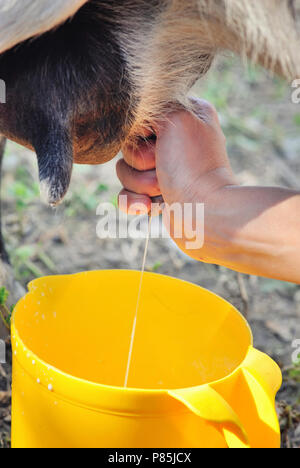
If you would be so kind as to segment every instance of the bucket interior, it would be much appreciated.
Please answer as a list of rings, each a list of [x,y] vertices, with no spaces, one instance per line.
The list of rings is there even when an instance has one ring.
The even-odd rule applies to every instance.
[[[14,318],[15,327],[23,343],[42,360],[68,374],[97,383],[114,386],[124,385],[132,327],[135,313],[140,273],[127,271],[99,271],[68,276],[43,278],[32,283],[30,292],[16,307]],[[251,332],[246,322],[234,307],[215,295],[194,285],[164,276],[146,273],[144,278],[129,380],[129,387],[147,389],[171,389],[198,386],[224,377],[232,372],[244,359],[252,340]]]

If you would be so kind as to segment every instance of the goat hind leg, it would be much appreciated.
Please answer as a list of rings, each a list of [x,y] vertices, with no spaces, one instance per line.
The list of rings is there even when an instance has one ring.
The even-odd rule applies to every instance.
[[[294,16],[295,12],[293,0],[195,0],[204,22],[203,30],[217,50],[222,49],[228,49],[242,56],[246,57],[289,80],[292,80],[300,76],[300,67],[299,54],[300,40]]]

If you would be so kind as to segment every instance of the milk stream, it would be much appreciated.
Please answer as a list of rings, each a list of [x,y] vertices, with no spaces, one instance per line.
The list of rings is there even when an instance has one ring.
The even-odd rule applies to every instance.
[[[135,314],[132,331],[129,351],[125,378],[124,387],[127,388],[129,379],[131,364],[136,332],[137,322],[140,305],[143,281],[145,269],[148,250],[151,231],[152,216],[149,214],[148,232],[145,247],[142,265],[138,294]]]

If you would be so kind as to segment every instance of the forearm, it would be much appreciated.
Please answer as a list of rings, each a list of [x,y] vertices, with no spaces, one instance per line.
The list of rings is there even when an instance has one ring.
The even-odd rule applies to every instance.
[[[277,188],[244,187],[238,186],[231,169],[226,149],[225,139],[215,109],[203,101],[193,102],[194,114],[182,111],[170,115],[157,133],[156,145],[140,144],[138,148],[124,147],[124,161],[120,161],[118,168],[118,175],[125,189],[129,207],[136,202],[144,201],[147,208],[151,206],[151,198],[161,193],[165,201],[164,219],[172,237],[181,249],[190,256],[200,261],[221,265],[244,273],[274,278],[300,284],[300,192]],[[204,244],[201,249],[202,232],[199,223],[203,223],[202,213],[197,214],[197,203],[204,203],[205,208],[204,227]],[[182,205],[180,215],[176,217],[171,208]],[[188,204],[192,211],[185,214],[183,223],[182,211]]]
[[[232,187],[225,187],[215,192],[205,202],[205,241],[204,250],[206,259],[208,257],[214,262],[243,273],[269,277],[300,284],[300,192],[277,188],[242,187],[236,186]],[[198,254],[201,260],[201,249]]]

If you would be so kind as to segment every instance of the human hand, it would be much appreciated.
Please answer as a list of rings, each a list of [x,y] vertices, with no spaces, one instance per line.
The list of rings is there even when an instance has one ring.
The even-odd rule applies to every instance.
[[[124,146],[123,151],[124,158],[117,163],[117,174],[124,187],[120,195],[119,201],[120,209],[131,214],[136,214],[136,208],[141,213],[148,213],[151,209],[152,198],[162,194],[165,204],[164,212],[170,233],[181,249],[194,257],[199,258],[199,252],[191,252],[186,248],[187,242],[186,236],[192,237],[183,229],[178,230],[178,223],[185,223],[185,227],[190,224],[190,235],[194,230],[196,224],[194,220],[176,219],[171,211],[174,204],[181,204],[183,213],[184,205],[189,204],[194,206],[206,202],[211,195],[223,187],[235,183],[226,151],[226,141],[220,125],[216,110],[207,101],[192,100],[194,114],[183,110],[169,115],[167,120],[156,129],[157,140],[152,142],[142,140],[138,147]],[[202,248],[201,259],[205,260],[208,255]],[[183,233],[181,238],[176,237],[174,233],[179,231]],[[197,216],[197,211],[192,209],[191,213]]]
[[[224,266],[243,273],[268,277],[300,284],[299,270],[300,256],[300,219],[294,214],[300,211],[300,191],[278,187],[248,187],[238,185],[232,172],[226,150],[225,140],[215,109],[205,101],[193,100],[194,112],[182,111],[170,114],[167,120],[156,128],[157,141],[153,144],[143,143],[137,148],[123,147],[124,159],[118,162],[117,173],[125,189],[120,193],[127,196],[127,205],[120,204],[120,208],[130,213],[134,213],[134,204],[139,201],[139,210],[148,213],[151,208],[151,198],[162,194],[166,203],[163,211],[164,219],[171,236],[182,250],[195,259]],[[203,229],[204,241],[199,248],[190,247],[193,236],[197,236],[199,229]],[[205,215],[201,227],[197,213],[198,204],[204,204]],[[181,207],[181,216],[175,218],[176,210],[172,211],[174,205]],[[187,204],[193,210],[184,211]],[[182,236],[175,236],[180,231]]]

